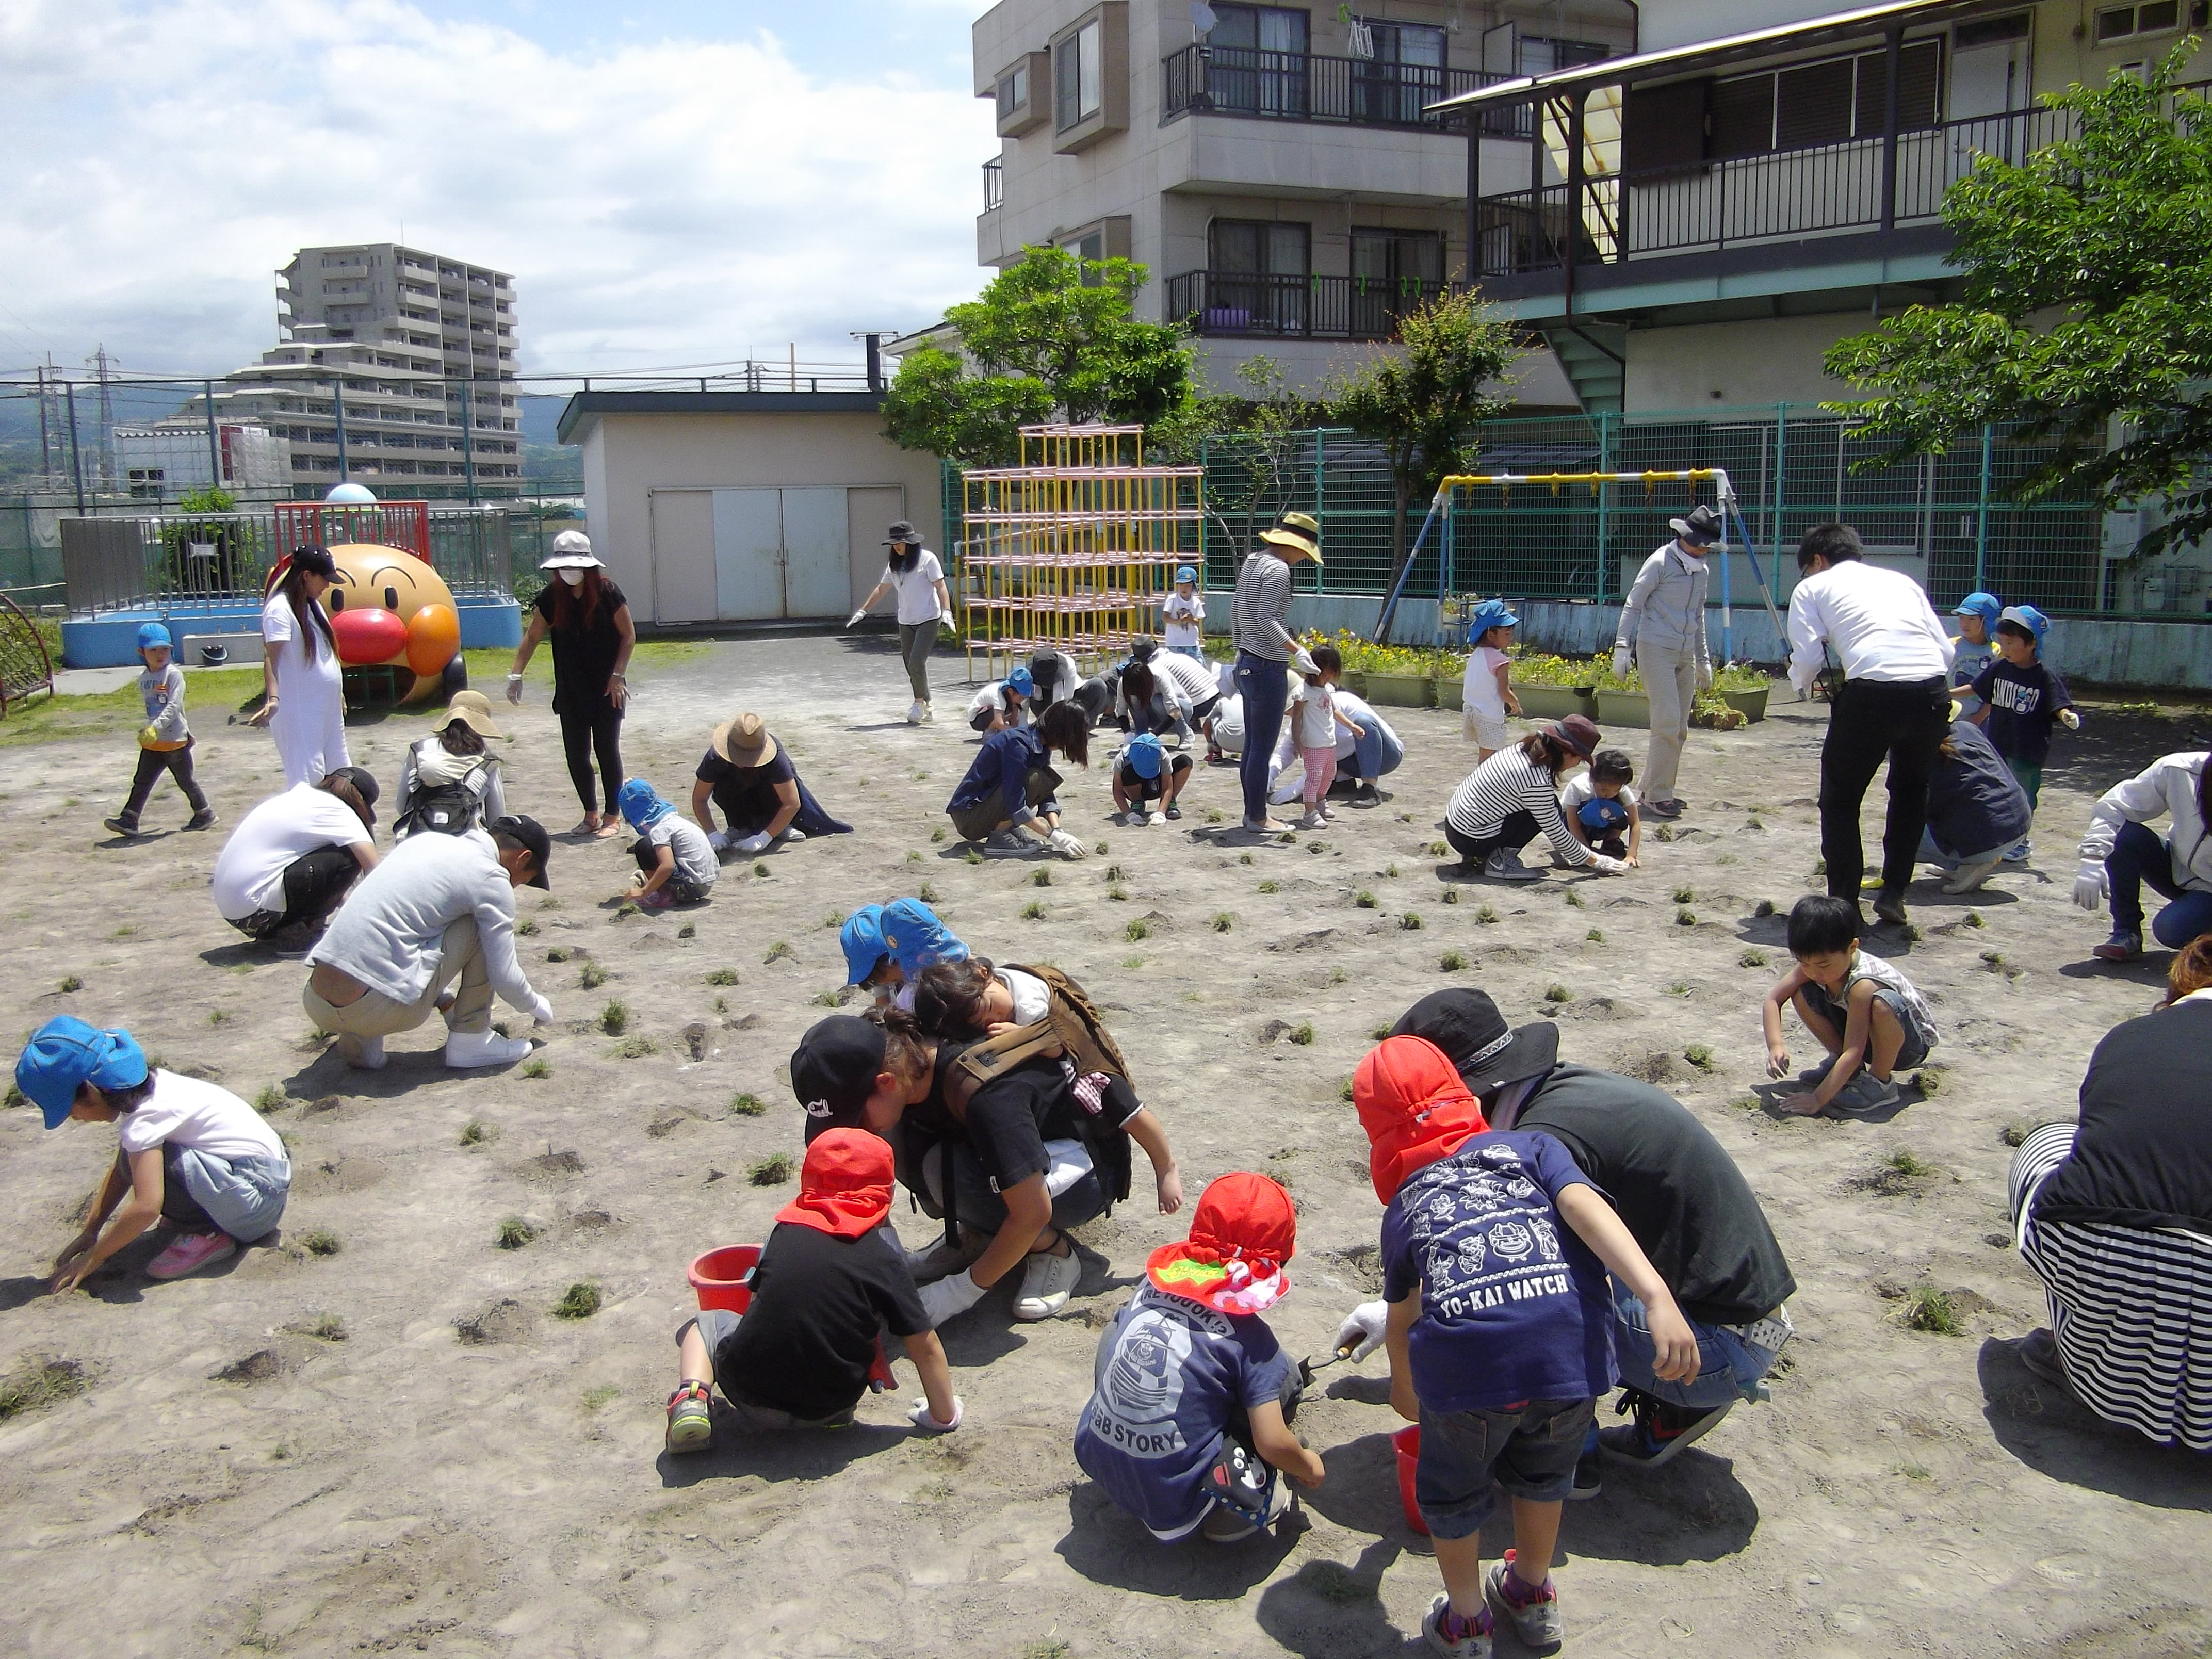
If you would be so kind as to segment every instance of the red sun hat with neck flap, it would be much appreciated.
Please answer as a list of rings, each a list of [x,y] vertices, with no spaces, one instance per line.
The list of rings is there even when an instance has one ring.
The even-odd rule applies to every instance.
[[[1388,1206],[1410,1175],[1447,1155],[1489,1127],[1480,1105],[1443,1050],[1422,1037],[1395,1035],[1378,1044],[1359,1063],[1353,1079],[1354,1101],[1360,1121],[1370,1141],[1370,1175],[1378,1199]]]
[[[775,1214],[777,1223],[793,1223],[848,1239],[862,1236],[885,1220],[890,1207],[894,1179],[894,1158],[889,1144],[872,1133],[856,1128],[832,1128],[817,1136],[807,1146],[801,1170],[799,1195]]]
[[[1256,1315],[1279,1302],[1291,1287],[1283,1268],[1295,1250],[1295,1213],[1289,1195],[1279,1183],[1257,1174],[1233,1171],[1208,1184],[1195,1209],[1188,1238],[1152,1251],[1146,1263],[1147,1277],[1156,1288],[1228,1315]]]

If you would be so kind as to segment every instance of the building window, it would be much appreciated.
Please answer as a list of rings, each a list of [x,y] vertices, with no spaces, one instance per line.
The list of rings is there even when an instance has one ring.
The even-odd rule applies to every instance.
[[[1884,52],[1874,52],[1718,80],[1712,84],[1710,108],[1710,155],[1712,159],[1732,159],[1875,137],[1883,132],[1887,98]],[[1900,52],[1898,116],[1900,131],[1932,126],[1940,121],[1942,42],[1929,39],[1906,44]]]
[[[1094,18],[1054,47],[1055,128],[1062,132],[1102,113],[1103,106],[1103,21]]]
[[[2181,27],[2184,7],[2176,0],[2150,0],[2148,3],[2100,9],[2095,15],[2095,40],[2100,45],[2174,31]],[[2212,8],[2203,0],[2196,0],[2186,8],[2190,27],[2204,27]]]
[[[1028,68],[1024,64],[1015,68],[998,82],[996,88],[996,111],[998,121],[1004,122],[1028,103]]]
[[[1304,10],[1245,5],[1216,6],[1216,23],[1206,37],[1209,50],[1206,85],[1216,111],[1297,117],[1305,114],[1309,99],[1309,16]]]
[[[1209,267],[1217,271],[1304,277],[1310,270],[1310,226],[1305,223],[1216,219],[1209,228]]]
[[[1523,76],[1535,76],[1604,60],[1613,54],[1611,49],[1599,43],[1553,37],[1522,35],[1518,43],[1518,70]]]

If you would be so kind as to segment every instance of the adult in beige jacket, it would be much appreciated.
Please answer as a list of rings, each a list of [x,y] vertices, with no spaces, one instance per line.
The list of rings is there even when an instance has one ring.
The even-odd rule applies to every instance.
[[[1662,818],[1676,817],[1683,808],[1674,789],[1694,694],[1713,684],[1705,614],[1709,574],[1705,556],[1722,533],[1723,523],[1712,509],[1700,505],[1686,518],[1669,521],[1676,538],[1646,559],[1629,592],[1619,621],[1613,665],[1616,677],[1626,677],[1632,647],[1649,698],[1650,734],[1642,789],[1642,810]]]

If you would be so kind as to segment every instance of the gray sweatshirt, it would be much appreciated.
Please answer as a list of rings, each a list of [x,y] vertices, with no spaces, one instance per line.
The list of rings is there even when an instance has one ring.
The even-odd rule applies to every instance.
[[[495,993],[515,1008],[532,1010],[537,996],[515,957],[514,890],[490,837],[480,830],[457,836],[434,833],[414,836],[401,842],[357,884],[307,958],[311,965],[331,965],[397,1002],[420,1001],[434,977],[444,928],[465,915],[474,918],[489,978]]]
[[[1682,553],[1678,543],[1672,540],[1645,560],[1627,597],[1617,628],[1616,646],[1638,641],[1676,652],[1692,649],[1700,670],[1711,667],[1705,610],[1710,574],[1706,561],[1692,559]]]
[[[164,747],[181,745],[190,736],[185,713],[185,680],[182,671],[173,659],[158,676],[149,669],[142,671],[136,682],[143,700],[148,724],[154,728],[155,743]]]

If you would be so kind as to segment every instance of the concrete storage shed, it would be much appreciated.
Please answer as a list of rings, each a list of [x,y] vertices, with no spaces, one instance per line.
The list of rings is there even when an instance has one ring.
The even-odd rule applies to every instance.
[[[559,422],[561,441],[582,447],[587,520],[594,550],[624,590],[640,623],[671,628],[782,619],[842,619],[864,599],[883,573],[884,531],[892,521],[907,519],[920,527],[934,549],[950,564],[950,550],[934,548],[941,518],[939,466],[935,456],[899,449],[881,434],[881,392],[582,392],[571,398]]]

